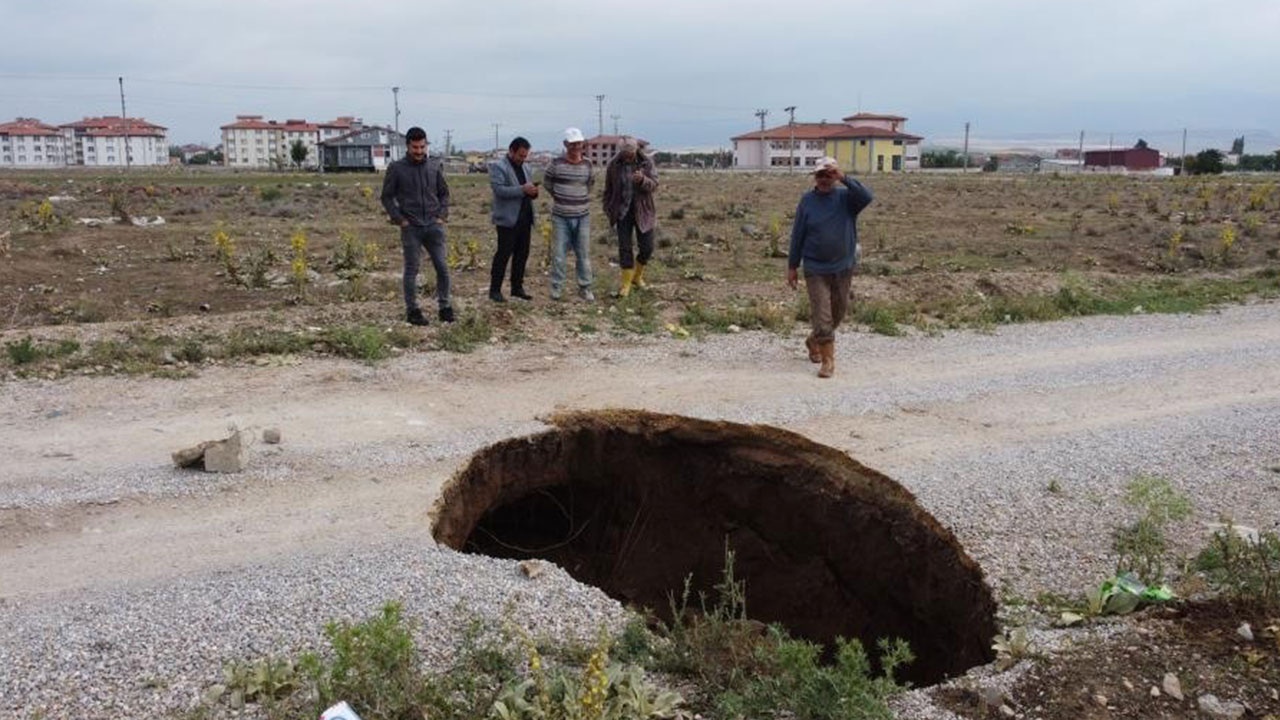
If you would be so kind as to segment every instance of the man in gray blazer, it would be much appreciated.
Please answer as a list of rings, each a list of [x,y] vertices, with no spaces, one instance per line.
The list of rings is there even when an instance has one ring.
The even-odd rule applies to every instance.
[[[505,302],[501,289],[508,261],[511,261],[511,296],[525,300],[533,299],[523,288],[524,273],[530,249],[530,241],[534,215],[532,200],[538,197],[539,189],[532,179],[532,169],[524,165],[530,150],[530,143],[524,137],[517,137],[510,142],[507,155],[490,164],[488,171],[493,197],[491,217],[497,232],[497,249],[492,260],[489,297],[493,302]]]

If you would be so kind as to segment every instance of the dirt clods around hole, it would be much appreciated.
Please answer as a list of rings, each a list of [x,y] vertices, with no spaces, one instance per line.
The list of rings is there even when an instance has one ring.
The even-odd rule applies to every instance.
[[[507,440],[480,451],[446,485],[430,516],[435,540],[454,549],[507,558],[543,557],[620,601],[661,613],[691,575],[695,591],[711,588],[723,575],[726,542],[736,555],[734,575],[746,581],[747,613],[756,620],[781,623],[796,635],[829,645],[839,636],[859,638],[870,649],[882,637],[905,638],[918,658],[901,675],[917,684],[931,683],[991,660],[990,639],[996,634],[995,605],[980,569],[947,531],[901,485],[834,449],[781,429],[632,411],[563,413],[551,419],[554,429],[534,436]]]

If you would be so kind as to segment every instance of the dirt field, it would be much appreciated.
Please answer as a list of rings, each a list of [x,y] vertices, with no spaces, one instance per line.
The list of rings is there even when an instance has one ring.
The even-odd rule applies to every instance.
[[[568,407],[638,406],[660,411],[767,403],[771,397],[819,398],[806,362],[795,368],[773,357],[700,362],[679,338],[757,328],[791,334],[805,309],[782,281],[790,211],[806,183],[802,177],[665,173],[657,205],[661,227],[651,290],[619,303],[606,299],[617,278],[606,228],[597,223],[593,253],[600,303],[552,302],[545,296],[544,251],[536,234],[529,284],[536,300],[495,306],[484,298],[493,243],[484,177],[453,177],[456,327],[409,332],[400,314],[398,240],[378,209],[376,178],[205,174],[97,175],[0,174],[0,327],[4,444],[26,483],[76,494],[78,481],[64,470],[70,461],[96,477],[144,465],[137,448],[203,438],[232,419],[254,428],[285,419],[290,472],[306,479],[308,511],[298,513],[296,482],[225,483],[212,493],[178,497],[125,491],[37,509],[0,508],[0,574],[10,597],[29,597],[236,567],[301,550],[358,542],[374,527],[392,535],[423,532],[428,499],[470,450],[411,453],[371,475],[335,460],[360,448],[415,447],[419,437],[466,437],[472,446],[531,431],[536,415]],[[855,327],[889,334],[906,325],[925,331],[1099,312],[1133,312],[1276,294],[1280,263],[1280,194],[1274,179],[1167,179],[973,176],[870,177],[877,199],[862,221],[865,269],[855,286],[860,308]],[[1035,717],[1195,717],[1182,706],[1152,705],[1120,682],[1172,665],[1204,669],[1203,687],[1236,687],[1263,718],[1280,680],[1276,619],[1213,604],[1144,615],[1132,621],[1161,654],[1125,656],[1130,640],[1047,657],[1013,694],[1020,708],[1044,707]],[[1000,410],[1013,419],[1078,403],[1070,417],[974,429],[989,408],[938,403],[880,418],[807,417],[787,426],[874,465],[911,462],[928,456],[1179,415],[1205,399],[1201,377],[1162,381],[1158,396],[1128,397],[1100,385],[1097,396],[1014,388]],[[1191,336],[1075,350],[1077,359],[1157,355],[1192,342]],[[910,354],[894,381],[910,386],[951,371],[950,358]],[[1214,402],[1247,405],[1269,391],[1235,376],[1217,380]],[[1034,353],[968,372],[995,378],[1050,360]],[[86,227],[75,220],[114,215],[165,218],[163,225]],[[1230,633],[1246,615],[1263,639],[1247,658]],[[973,698],[959,694],[950,706],[967,718],[981,717]],[[648,362],[627,358],[632,343],[648,347]],[[291,261],[300,255],[314,275],[295,276]],[[470,356],[420,352],[437,348],[464,351],[489,345]],[[1258,338],[1275,330],[1249,326],[1240,336]],[[311,525],[317,513],[332,520],[321,529]],[[370,367],[329,354],[381,362]]]
[[[6,220],[8,236],[0,247],[0,325],[6,340],[23,337],[22,330],[64,326],[65,332],[38,331],[35,337],[79,338],[84,324],[94,325],[82,347],[38,347],[23,371],[150,371],[167,352],[181,363],[299,349],[354,354],[340,339],[307,335],[305,327],[382,328],[384,343],[403,348],[420,346],[435,336],[399,334],[399,250],[397,233],[386,223],[378,203],[378,176],[290,176],[176,172],[104,176],[81,173],[0,175],[0,217]],[[865,264],[858,286],[858,320],[888,334],[904,324],[929,329],[1106,312],[1157,311],[1276,291],[1280,244],[1280,193],[1274,179],[993,176],[975,173],[966,176],[914,174],[866,178],[878,198],[860,222]],[[729,326],[787,329],[806,309],[782,281],[792,211],[807,182],[803,176],[664,173],[658,198],[659,246],[649,274],[656,290],[615,304],[547,303],[545,235],[535,232],[529,282],[537,302],[493,306],[485,299],[494,240],[488,218],[489,192],[484,175],[452,177],[453,211],[449,229],[456,301],[476,332],[511,341],[527,337],[572,339],[595,331],[634,334],[722,332]],[[607,227],[597,216],[592,247],[598,297],[617,287],[616,252]],[[164,218],[164,225],[86,227],[78,219]],[[239,335],[210,318],[246,311],[234,321]],[[290,337],[245,337],[255,330],[290,332]],[[132,349],[102,343],[109,338],[124,340]]]

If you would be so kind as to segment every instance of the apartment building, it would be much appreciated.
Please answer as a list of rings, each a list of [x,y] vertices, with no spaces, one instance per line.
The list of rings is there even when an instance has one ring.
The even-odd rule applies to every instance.
[[[150,123],[144,119],[115,116],[85,117],[87,118],[58,126],[64,137],[66,164],[90,166],[167,165],[169,161],[165,127]]]
[[[320,142],[345,135],[364,126],[359,118],[343,116],[329,122],[311,123],[303,119],[288,119],[284,121],[266,120],[260,115],[237,115],[235,122],[220,127],[225,165],[234,168],[281,168],[293,165],[292,150],[295,142],[301,141],[308,151],[301,167],[310,168],[319,167],[321,160]]]
[[[0,167],[21,168],[58,167],[67,164],[64,137],[57,127],[43,123],[36,119],[19,117],[12,122],[0,124]]]
[[[594,167],[605,167],[619,151],[623,139],[630,136],[622,135],[598,135],[586,140],[584,151],[584,156]],[[641,138],[636,138],[637,142],[643,147],[648,148],[649,142]]]

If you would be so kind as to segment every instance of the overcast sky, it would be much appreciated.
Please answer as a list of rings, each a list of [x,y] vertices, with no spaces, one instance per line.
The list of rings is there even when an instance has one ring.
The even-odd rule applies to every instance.
[[[440,145],[448,128],[457,147],[492,148],[496,122],[501,145],[520,133],[542,149],[558,145],[561,129],[574,124],[592,136],[599,128],[596,95],[603,94],[604,131],[636,134],[666,148],[729,146],[731,136],[758,128],[757,109],[768,109],[767,125],[785,124],[785,106],[795,105],[797,121],[837,120],[858,110],[903,115],[928,146],[958,143],[968,120],[974,144],[1019,142],[1074,146],[1082,129],[1090,146],[1131,145],[1139,136],[1170,152],[1188,127],[1190,152],[1245,135],[1247,152],[1270,152],[1280,147],[1280,0],[863,0],[790,2],[743,0],[512,0],[337,2],[326,0],[60,0],[53,4],[5,0],[0,48],[0,119],[31,115],[52,124],[121,111],[117,77],[123,76],[128,114],[168,127],[170,143],[217,143],[220,128],[240,113],[318,121],[353,114],[372,124],[394,125],[393,86],[399,86],[400,130],[421,124]]]

